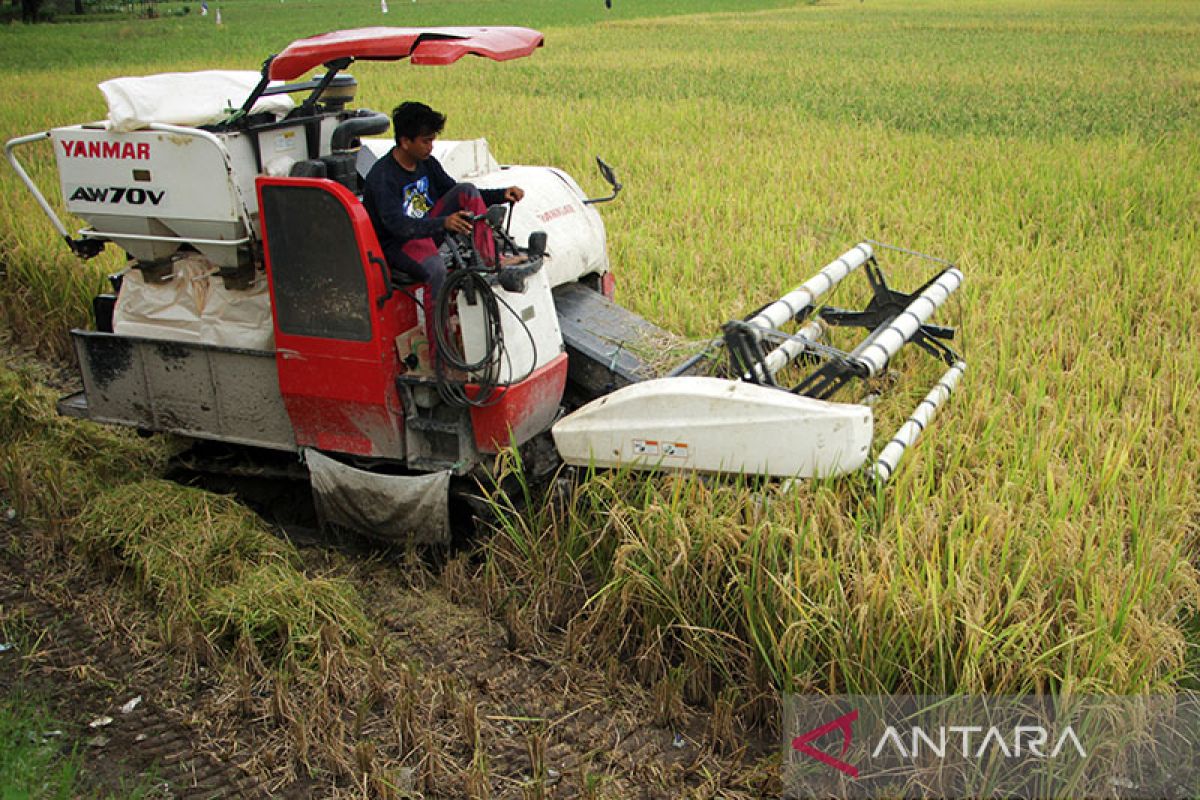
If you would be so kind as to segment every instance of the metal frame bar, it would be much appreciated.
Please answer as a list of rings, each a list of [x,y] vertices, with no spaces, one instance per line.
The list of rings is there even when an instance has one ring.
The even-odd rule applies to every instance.
[[[222,245],[236,245],[245,244],[253,241],[251,237],[245,237],[238,239],[205,239],[150,235],[146,234],[133,234],[98,231],[94,229],[79,229],[78,235],[85,238],[109,241],[120,238],[143,241],[154,241],[221,246]]]
[[[868,469],[868,475],[879,483],[885,483],[894,475],[900,460],[917,439],[955,389],[966,368],[965,360],[957,360],[949,368],[901,426],[873,463]]]
[[[759,385],[777,387],[776,376],[781,369],[805,354],[823,362],[789,391],[825,401],[852,380],[878,377],[904,345],[911,342],[949,367],[866,470],[867,474],[881,485],[890,480],[898,464],[955,389],[967,365],[943,340],[953,339],[955,329],[926,323],[961,284],[964,276],[955,265],[941,261],[946,267],[911,294],[892,289],[876,262],[869,243],[861,244],[841,257],[804,284],[744,321],[728,322],[723,328],[732,374]],[[778,329],[790,321],[803,322],[813,311],[815,300],[864,263],[872,294],[868,307],[861,311],[826,308],[793,335]],[[824,325],[862,327],[871,332],[849,353],[821,343]],[[778,345],[767,353],[764,344],[768,336]]]
[[[5,152],[7,159],[60,235],[70,243],[72,238],[66,227],[17,159],[14,150],[19,146],[38,141],[42,141],[51,138],[51,130],[37,133],[8,140],[5,146]]]

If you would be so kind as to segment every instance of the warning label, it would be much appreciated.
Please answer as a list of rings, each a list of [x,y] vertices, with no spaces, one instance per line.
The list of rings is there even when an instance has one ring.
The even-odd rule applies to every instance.
[[[674,442],[640,439],[633,439],[632,444],[633,455],[646,456],[660,456],[674,458],[687,458],[689,453],[688,444],[684,442]]]

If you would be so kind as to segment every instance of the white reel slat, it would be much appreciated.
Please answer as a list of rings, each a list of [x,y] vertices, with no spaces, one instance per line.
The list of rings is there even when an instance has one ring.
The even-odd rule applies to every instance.
[[[804,353],[812,343],[818,342],[824,337],[824,325],[818,320],[812,320],[801,328],[789,338],[769,353],[764,359],[765,371],[762,366],[755,366],[755,377],[760,381],[765,379],[765,373],[769,373],[772,381],[780,370]]]
[[[965,370],[967,364],[959,359],[942,376],[937,383],[917,406],[889,443],[882,451],[870,468],[869,473],[878,482],[885,483],[891,478],[904,454],[916,441],[924,429],[932,420],[941,406],[952,394]]]
[[[840,256],[803,284],[769,305],[747,322],[751,325],[763,329],[777,329],[781,328],[807,306],[814,304],[817,299],[827,293],[850,274],[869,260],[873,255],[873,248],[868,243],[861,243]]]
[[[870,377],[877,377],[889,362],[931,316],[962,283],[963,275],[957,268],[949,268],[920,294],[884,329],[869,339],[855,354],[857,361],[867,369]]]

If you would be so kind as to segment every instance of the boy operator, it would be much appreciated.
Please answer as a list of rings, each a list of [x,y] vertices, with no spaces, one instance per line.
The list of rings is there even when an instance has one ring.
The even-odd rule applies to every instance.
[[[390,269],[430,285],[431,298],[437,296],[445,279],[447,267],[438,249],[447,232],[474,236],[476,246],[486,263],[495,264],[495,249],[491,234],[484,222],[473,223],[470,218],[485,213],[489,205],[505,202],[519,202],[525,193],[517,186],[481,191],[472,184],[455,182],[432,155],[433,143],[444,128],[446,117],[423,103],[409,101],[396,106],[392,116],[395,145],[389,154],[375,163],[366,178],[362,201],[374,227]]]

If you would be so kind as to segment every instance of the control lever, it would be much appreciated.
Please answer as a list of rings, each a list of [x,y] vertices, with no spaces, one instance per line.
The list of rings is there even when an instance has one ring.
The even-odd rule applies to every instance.
[[[504,224],[508,211],[508,206],[501,204],[497,204],[489,207],[485,213],[477,215],[470,215],[469,220],[473,223],[477,223],[485,220],[490,227],[497,230]]]
[[[536,231],[530,234],[527,251],[529,261],[523,264],[506,267],[500,270],[498,280],[502,288],[512,293],[524,293],[527,279],[541,269],[546,251],[548,237],[545,231]]]

